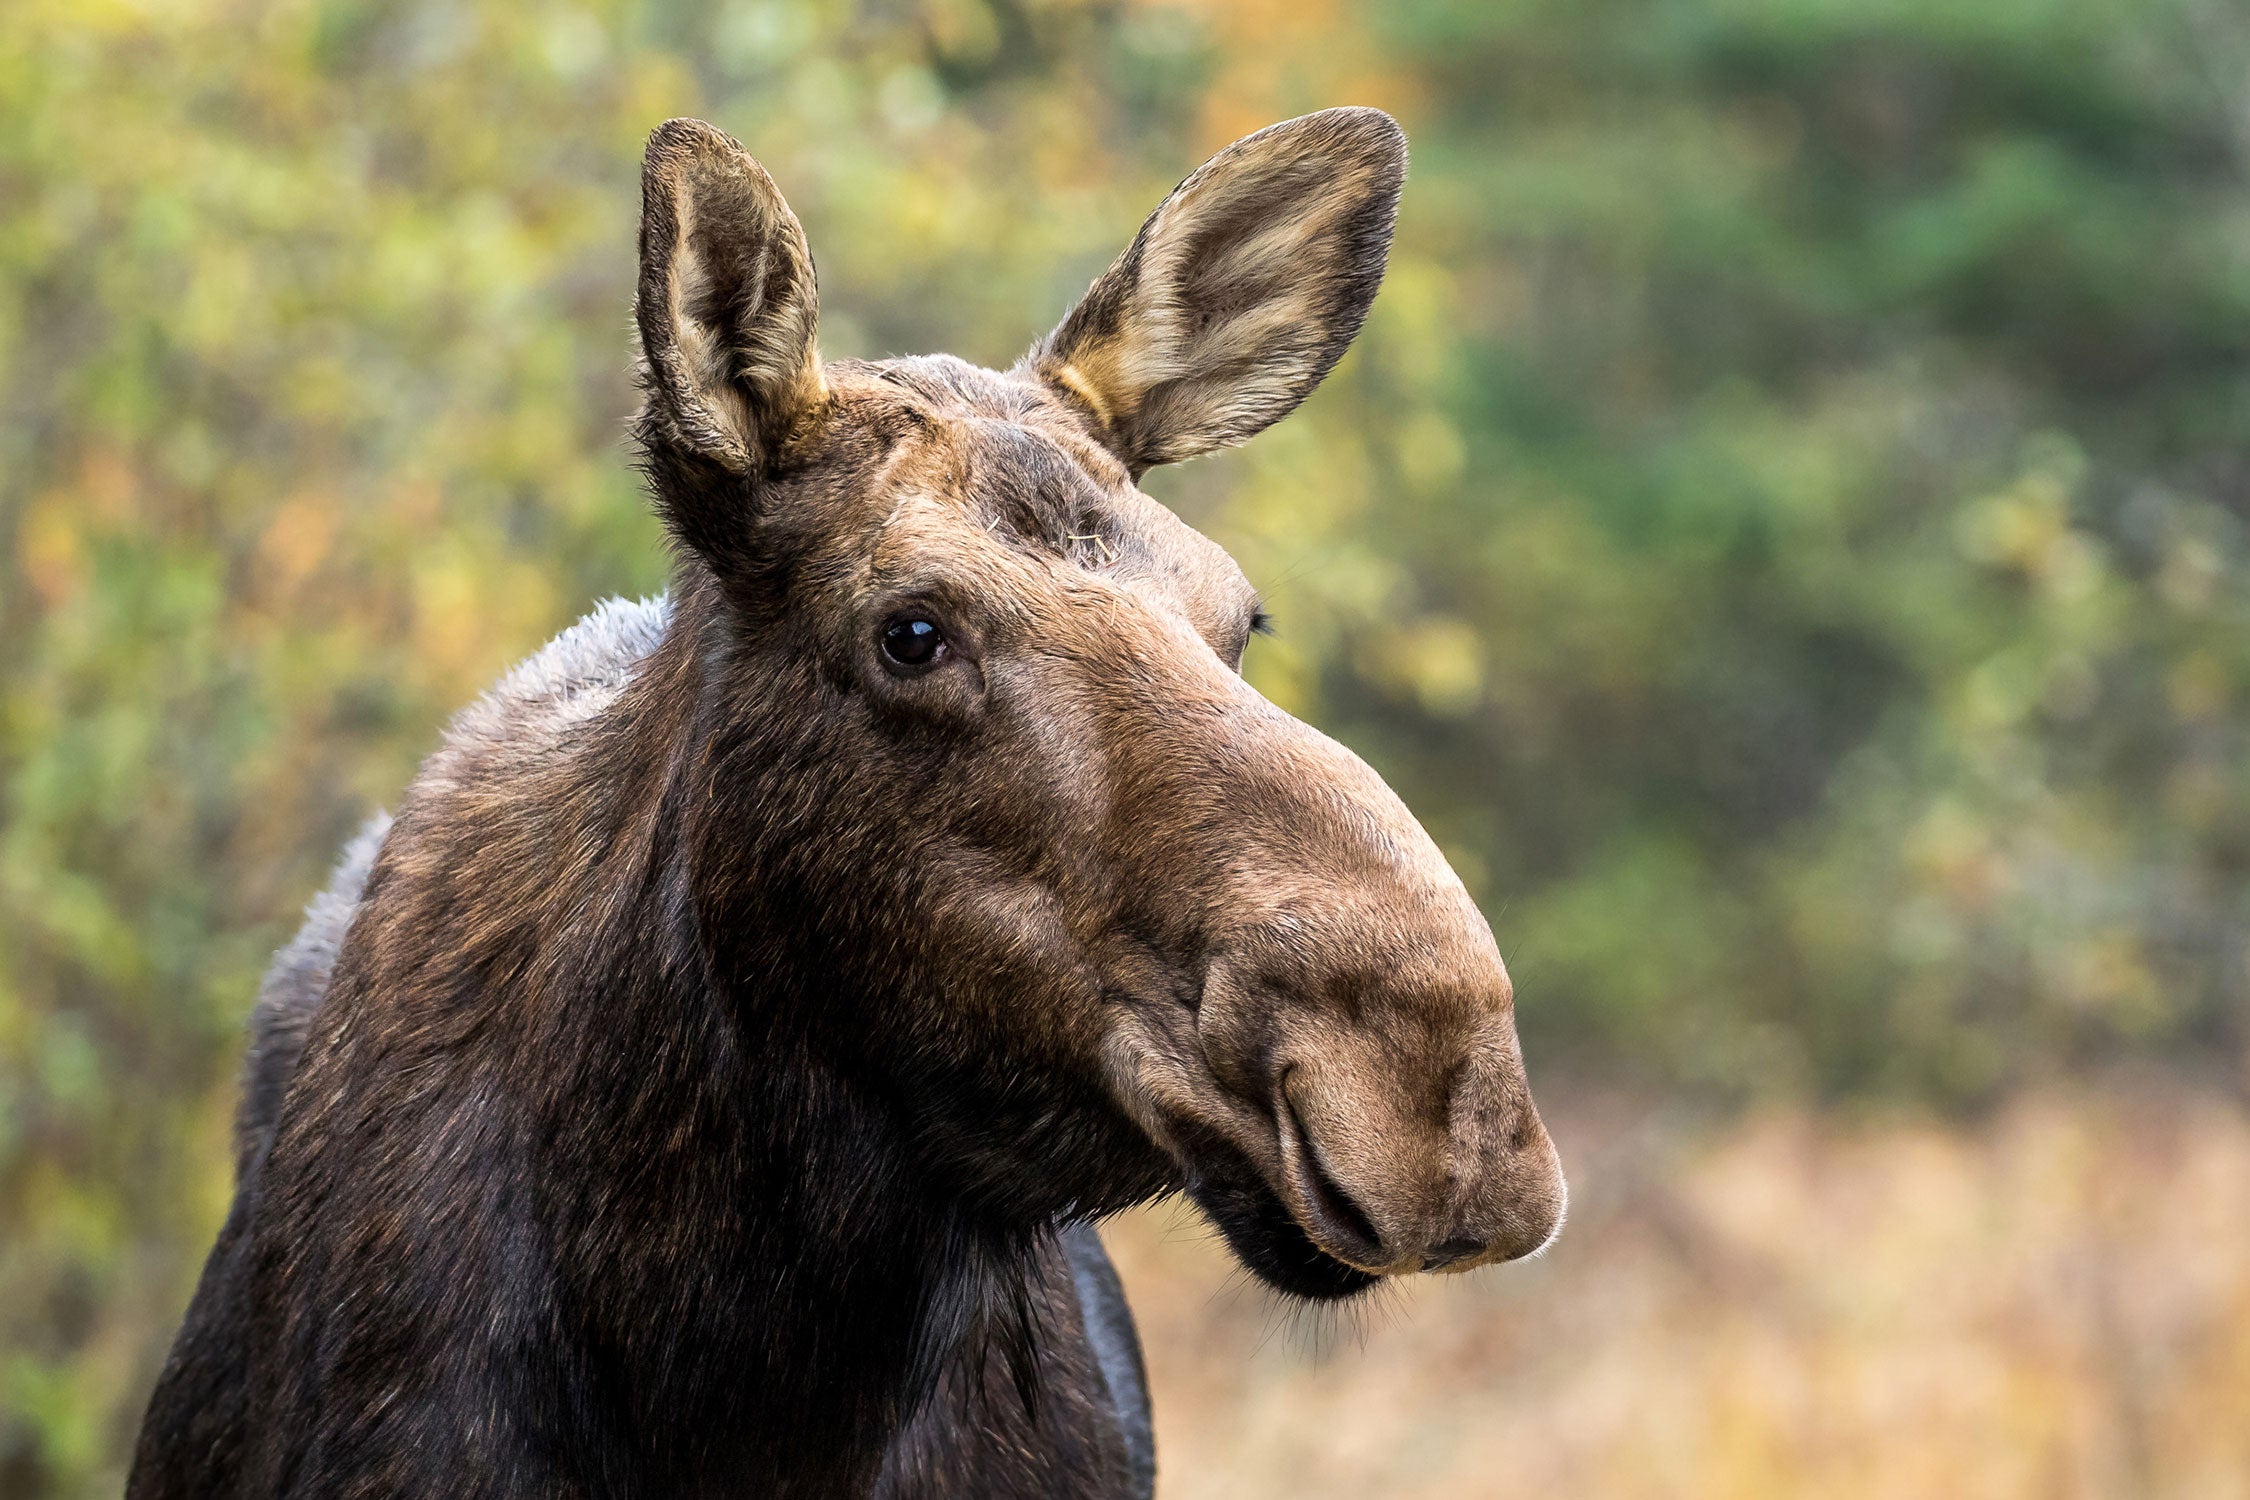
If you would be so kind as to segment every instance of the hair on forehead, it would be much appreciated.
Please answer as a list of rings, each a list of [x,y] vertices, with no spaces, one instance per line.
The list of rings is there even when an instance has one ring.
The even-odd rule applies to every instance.
[[[857,372],[912,394],[947,414],[969,414],[1014,420],[1041,410],[1064,410],[1037,382],[988,370],[947,354],[894,357],[879,361],[838,361],[830,368]]]
[[[1015,372],[999,373],[943,354],[892,358],[880,361],[840,360],[829,367],[846,406],[858,406],[873,425],[890,426],[877,414],[893,410],[927,429],[920,441],[956,460],[950,467],[979,476],[980,482],[1110,491],[1131,486],[1131,475],[1088,427],[1080,411],[1042,382]]]

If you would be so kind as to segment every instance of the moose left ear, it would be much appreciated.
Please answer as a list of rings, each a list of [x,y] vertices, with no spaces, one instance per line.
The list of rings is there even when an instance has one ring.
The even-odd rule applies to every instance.
[[[1356,335],[1382,278],[1406,165],[1406,141],[1396,122],[1378,109],[1337,107],[1281,123],[1234,142],[1179,185],[1152,214],[1130,246],[1026,360],[1031,369],[1086,408],[1134,474],[1241,442],[1288,413],[1323,379]]]
[[[641,382],[648,397],[638,430],[653,462],[754,479],[806,418],[822,407],[825,391],[815,340],[817,304],[813,265],[802,228],[765,170],[732,139],[701,120],[676,119],[663,124],[650,138],[644,163],[640,277],[636,313],[642,355]],[[675,528],[698,534],[697,517],[674,514]],[[708,538],[692,533],[684,539],[699,545]]]

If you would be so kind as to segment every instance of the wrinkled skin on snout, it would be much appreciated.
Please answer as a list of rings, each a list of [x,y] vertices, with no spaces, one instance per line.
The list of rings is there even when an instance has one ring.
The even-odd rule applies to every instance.
[[[760,761],[792,770],[732,791],[799,808],[794,852],[761,860],[755,898],[712,871],[713,911],[741,925],[740,902],[790,900],[834,941],[796,961],[885,975],[887,1052],[900,1098],[966,1162],[962,1191],[1000,1195],[1027,1172],[1084,1174],[1071,1205],[1096,1211],[1154,1187],[1184,1187],[1260,1279],[1305,1298],[1346,1297],[1384,1275],[1469,1268],[1538,1250],[1561,1223],[1564,1181],[1525,1082],[1506,970],[1481,913],[1412,814],[1360,758],[1264,699],[1239,672],[1260,611],[1255,589],[1225,552],[1135,487],[1145,469],[1242,440],[1290,410],[1342,354],[1375,292],[1405,163],[1398,129],[1375,111],[1338,110],[1291,122],[1237,144],[1181,186],[1065,323],[1008,373],[946,358],[823,362],[814,347],[814,284],[801,230],[762,169],[710,127],[675,121],[651,147],[640,315],[652,479],[676,535],[705,561],[739,627],[728,666],[755,712]]]

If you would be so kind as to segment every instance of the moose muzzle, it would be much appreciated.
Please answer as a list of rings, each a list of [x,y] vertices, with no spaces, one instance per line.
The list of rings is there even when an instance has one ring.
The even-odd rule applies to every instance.
[[[1418,983],[1436,956],[1426,938],[1399,962],[1404,973],[1388,982],[1364,972],[1368,949],[1358,948],[1344,973],[1323,973],[1315,955],[1286,991],[1276,992],[1272,965],[1224,959],[1213,965],[1198,1023],[1208,1059],[1228,1085],[1259,1101],[1272,1122],[1272,1147],[1255,1155],[1274,1194],[1314,1246],[1335,1260],[1375,1275],[1462,1269],[1528,1255],[1544,1246],[1561,1224],[1566,1196],[1559,1160],[1529,1093],[1515,1033],[1507,978],[1495,952],[1468,966],[1484,983],[1469,984],[1458,970],[1438,984]],[[1303,955],[1301,927],[1291,944]]]
[[[1557,1154],[1533,1103],[1515,1030],[1511,981],[1484,918],[1429,836],[1376,774],[1343,746],[1270,708],[1244,717],[1262,745],[1231,757],[1228,877],[1233,917],[1215,937],[1195,1019],[1201,1054],[1218,1086],[1241,1104],[1228,1135],[1310,1246],[1334,1261],[1372,1275],[1467,1269],[1536,1252],[1558,1231],[1567,1196]]]

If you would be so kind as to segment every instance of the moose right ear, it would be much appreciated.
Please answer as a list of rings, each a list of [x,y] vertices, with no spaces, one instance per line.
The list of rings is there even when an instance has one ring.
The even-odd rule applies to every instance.
[[[1335,108],[1283,122],[1233,143],[1185,180],[1150,216],[1131,245],[1026,360],[1028,367],[1077,404],[1134,473],[1239,443],[1288,413],[1324,378],[1357,333],[1382,278],[1406,164],[1405,137],[1394,120],[1373,108]]]
[[[642,354],[639,378],[647,399],[635,429],[659,480],[659,502],[680,538],[702,551],[727,550],[743,516],[698,514],[684,487],[708,498],[715,489],[739,500],[743,488],[726,480],[754,481],[799,428],[823,407],[827,398],[815,341],[817,309],[814,268],[802,229],[766,171],[734,140],[702,121],[675,118],[652,133],[644,163],[637,320]]]

